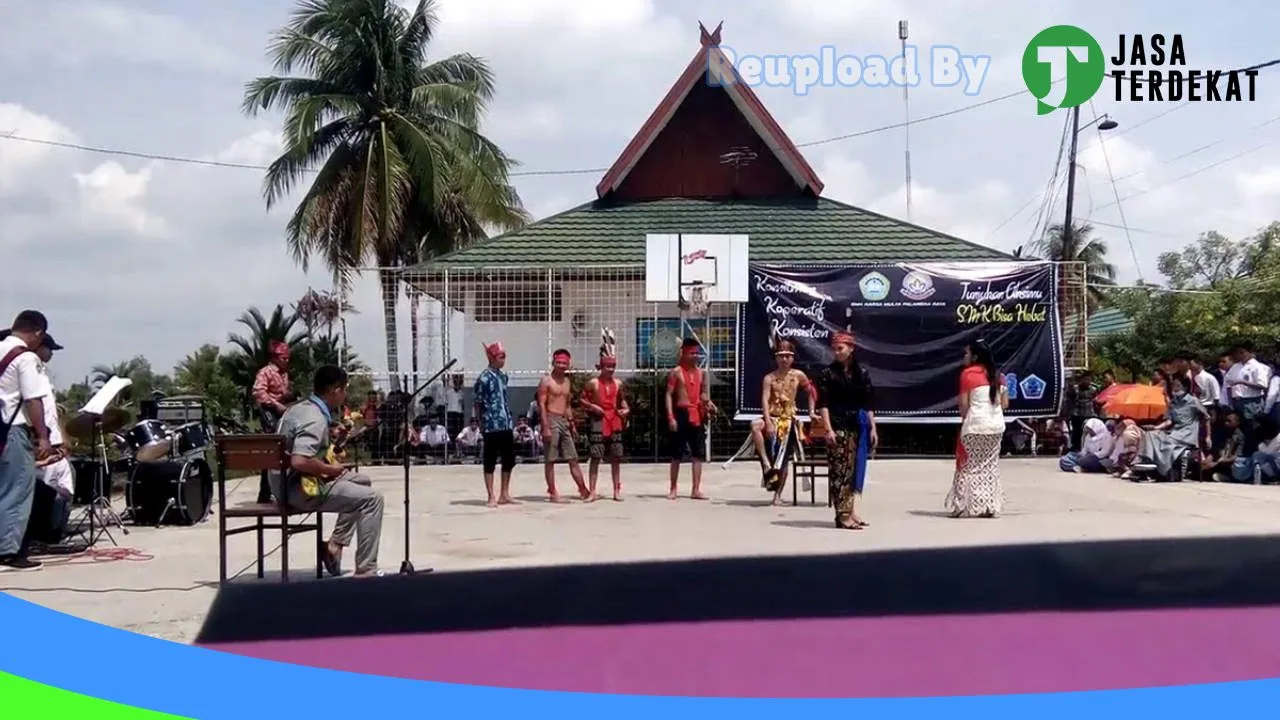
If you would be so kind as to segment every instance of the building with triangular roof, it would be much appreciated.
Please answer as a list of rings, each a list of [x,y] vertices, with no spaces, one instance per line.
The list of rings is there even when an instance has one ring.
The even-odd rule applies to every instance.
[[[441,257],[413,270],[415,284],[465,317],[448,324],[445,355],[460,358],[468,376],[485,367],[481,342],[504,341],[513,387],[536,384],[553,350],[562,346],[575,354],[577,367],[593,368],[602,326],[615,331],[620,372],[670,366],[682,329],[676,304],[644,302],[646,234],[748,234],[751,262],[788,263],[913,262],[1011,259],[1008,254],[943,233],[823,197],[824,183],[720,49],[721,27],[711,31],[700,25],[700,45],[684,70],[596,186],[597,198],[515,230]],[[714,306],[704,328],[714,370],[733,372],[736,308]]]

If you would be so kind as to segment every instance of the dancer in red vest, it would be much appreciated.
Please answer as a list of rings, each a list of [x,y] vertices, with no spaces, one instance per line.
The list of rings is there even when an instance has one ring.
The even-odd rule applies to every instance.
[[[621,501],[621,465],[624,453],[623,434],[630,411],[621,382],[615,378],[616,363],[616,343],[612,331],[606,328],[602,332],[602,342],[598,366],[599,376],[588,381],[583,391],[582,404],[590,418],[588,484],[590,493],[589,502],[600,499],[597,488],[600,465],[602,460],[608,459],[611,471],[614,501]]]
[[[670,478],[669,499],[674,500],[678,498],[678,481],[681,462],[687,457],[692,463],[692,485],[690,498],[698,500],[708,499],[701,489],[703,464],[706,460],[706,435],[705,420],[717,410],[711,400],[705,373],[698,365],[700,345],[696,339],[688,338],[682,342],[679,363],[668,378],[665,400],[670,436]]]

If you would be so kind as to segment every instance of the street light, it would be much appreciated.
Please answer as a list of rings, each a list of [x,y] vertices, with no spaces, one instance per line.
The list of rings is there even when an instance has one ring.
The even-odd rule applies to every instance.
[[[1073,225],[1073,211],[1075,184],[1076,163],[1079,133],[1096,124],[1099,131],[1109,131],[1119,127],[1118,123],[1105,114],[1099,117],[1082,127],[1080,125],[1080,109],[1078,105],[1072,109],[1072,132],[1069,156],[1069,164],[1065,213],[1065,219],[1063,229],[1063,242],[1064,248],[1068,247],[1074,230]]]

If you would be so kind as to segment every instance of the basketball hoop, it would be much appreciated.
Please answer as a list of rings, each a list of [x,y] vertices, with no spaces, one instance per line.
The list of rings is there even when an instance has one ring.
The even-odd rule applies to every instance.
[[[691,313],[698,316],[707,316],[710,305],[710,300],[707,292],[711,286],[706,283],[693,283],[688,286],[689,294],[688,300],[681,304]]]

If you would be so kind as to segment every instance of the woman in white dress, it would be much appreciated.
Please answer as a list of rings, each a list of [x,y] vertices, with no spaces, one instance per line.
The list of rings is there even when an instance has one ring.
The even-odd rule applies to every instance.
[[[966,347],[958,398],[959,410],[962,421],[957,449],[956,468],[952,487],[945,502],[951,517],[995,517],[1002,511],[1003,493],[999,471],[1000,448],[1005,428],[1004,413],[1008,400],[1003,377],[999,375],[990,350],[982,340],[976,340]]]

